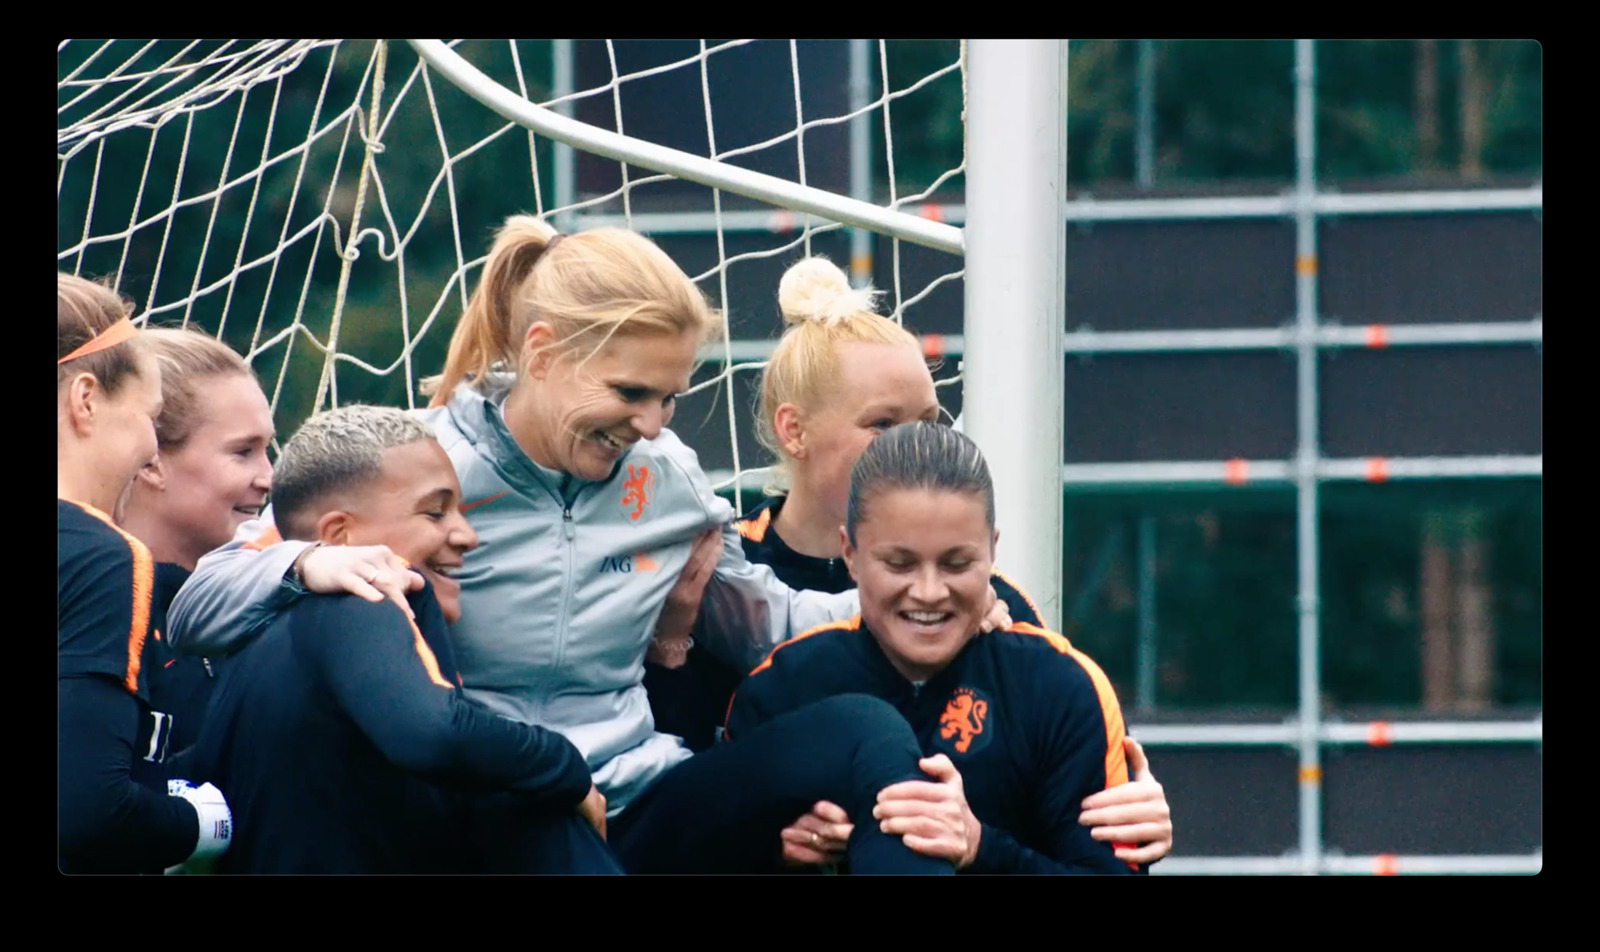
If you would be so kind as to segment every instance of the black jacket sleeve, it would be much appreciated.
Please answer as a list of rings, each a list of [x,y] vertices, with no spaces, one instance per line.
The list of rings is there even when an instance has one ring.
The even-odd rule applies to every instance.
[[[392,603],[371,604],[353,596],[314,596],[300,606],[304,623],[294,625],[295,651],[330,691],[343,709],[391,763],[443,786],[469,791],[509,791],[525,794],[553,807],[574,807],[585,798],[592,783],[586,762],[574,745],[559,733],[503,718],[468,700],[446,674],[418,628]],[[418,616],[422,624],[442,624],[435,610]]]
[[[115,680],[97,675],[58,677],[58,786],[59,860],[63,873],[157,873],[188,858],[198,842],[199,826],[196,811],[187,801],[137,785],[130,775],[141,718],[148,716],[146,707]]]
[[[1121,751],[1124,728],[1116,695],[1092,661],[1074,655],[1057,655],[1041,666],[1033,695],[1042,700],[1043,742],[1038,745],[1038,815],[1034,826],[1041,831],[1046,848],[1038,851],[1023,845],[1003,830],[984,824],[973,872],[1075,874],[1130,874],[1144,871],[1116,858],[1112,844],[1093,840],[1089,828],[1078,823],[1082,799],[1127,779]]]
[[[788,711],[782,694],[782,680],[772,674],[771,667],[774,662],[774,655],[770,654],[758,667],[739,683],[729,703],[725,719],[723,740],[731,741],[750,732],[762,724]]]

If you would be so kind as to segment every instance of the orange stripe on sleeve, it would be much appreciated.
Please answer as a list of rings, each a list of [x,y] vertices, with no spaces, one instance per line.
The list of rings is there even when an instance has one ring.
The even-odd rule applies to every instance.
[[[1010,630],[1044,638],[1058,651],[1073,658],[1089,676],[1095,688],[1100,705],[1106,733],[1106,748],[1104,764],[1107,789],[1128,782],[1129,778],[1124,747],[1125,727],[1114,689],[1100,667],[1088,656],[1073,647],[1065,637],[1027,623],[1014,623]]]
[[[284,540],[275,525],[268,528],[260,535],[250,542],[244,543],[243,548],[259,551]]]
[[[408,618],[408,622],[414,635],[414,647],[431,682],[438,686],[453,690],[457,686],[452,684],[443,677],[435,655],[427,644],[414,620]]]
[[[861,619],[859,614],[848,619],[820,625],[805,631],[779,644],[766,656],[761,663],[750,672],[750,677],[769,668],[776,652],[784,647],[824,631],[837,630],[855,630],[860,627]],[[738,696],[738,688],[731,697],[722,719],[725,727],[730,719],[734,703]]]
[[[133,552],[133,610],[129,633],[128,650],[129,654],[124,686],[131,693],[137,693],[143,647],[150,622],[153,594],[153,559],[147,548],[135,538],[123,532]]]
[[[150,624],[154,588],[153,581],[154,561],[148,549],[141,541],[118,526],[108,515],[92,506],[75,502],[78,506],[113,529],[129,546],[133,562],[131,623],[128,635],[128,658],[123,686],[131,693],[138,693],[138,677],[141,669],[142,653]]]
[[[1125,727],[1116,695],[1109,681],[1097,664],[1088,657],[1075,649],[1071,649],[1070,653],[1090,675],[1096,689],[1105,724],[1107,743],[1105,759],[1106,788],[1126,783],[1129,779],[1124,747]]]
[[[770,667],[772,657],[780,650],[790,645],[824,631],[835,630],[854,630],[860,627],[861,618],[859,614],[848,619],[824,624],[805,631],[777,645],[758,666],[751,671],[749,675],[753,675]]]

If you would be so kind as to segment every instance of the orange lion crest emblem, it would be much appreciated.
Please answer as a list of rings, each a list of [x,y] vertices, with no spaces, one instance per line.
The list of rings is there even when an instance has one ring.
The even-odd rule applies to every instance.
[[[637,522],[654,494],[655,477],[648,466],[629,463],[627,467],[628,476],[623,483],[624,492],[621,498],[621,505],[631,521]]]
[[[958,688],[939,717],[940,737],[946,740],[954,740],[954,751],[963,754],[968,753],[984,734],[990,702],[978,695],[974,689],[963,687]]]

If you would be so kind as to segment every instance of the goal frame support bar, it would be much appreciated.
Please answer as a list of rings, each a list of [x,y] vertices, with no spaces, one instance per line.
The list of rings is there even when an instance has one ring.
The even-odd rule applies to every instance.
[[[964,254],[962,229],[774,177],[600,129],[536,105],[496,82],[438,40],[406,40],[430,67],[500,116],[553,140],[600,156],[850,225],[884,233],[919,245],[958,255]]]

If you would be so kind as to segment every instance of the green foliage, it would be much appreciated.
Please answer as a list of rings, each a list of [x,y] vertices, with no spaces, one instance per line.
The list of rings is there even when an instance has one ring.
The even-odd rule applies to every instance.
[[[1483,118],[1482,165],[1486,174],[1525,177],[1542,172],[1542,48],[1534,41],[1472,40],[1478,76],[1470,89],[1461,83],[1461,40],[1435,40],[1433,122],[1437,141],[1430,159],[1419,135],[1420,40],[1327,40],[1316,43],[1318,176],[1332,181],[1459,173],[1463,162],[1462,95],[1474,96]],[[1165,187],[1227,182],[1289,183],[1294,177],[1294,52],[1291,40],[1153,40],[1154,183]],[[1127,186],[1134,181],[1138,107],[1137,65],[1139,40],[1073,40],[1068,43],[1068,180],[1074,188]],[[897,195],[918,191],[961,162],[960,78],[946,75],[891,105]],[[887,41],[889,89],[900,91],[959,57],[957,41]],[[881,201],[889,195],[881,114],[874,114],[876,187]],[[940,193],[959,201],[960,180],[956,177]],[[874,54],[874,90],[880,85]]]

